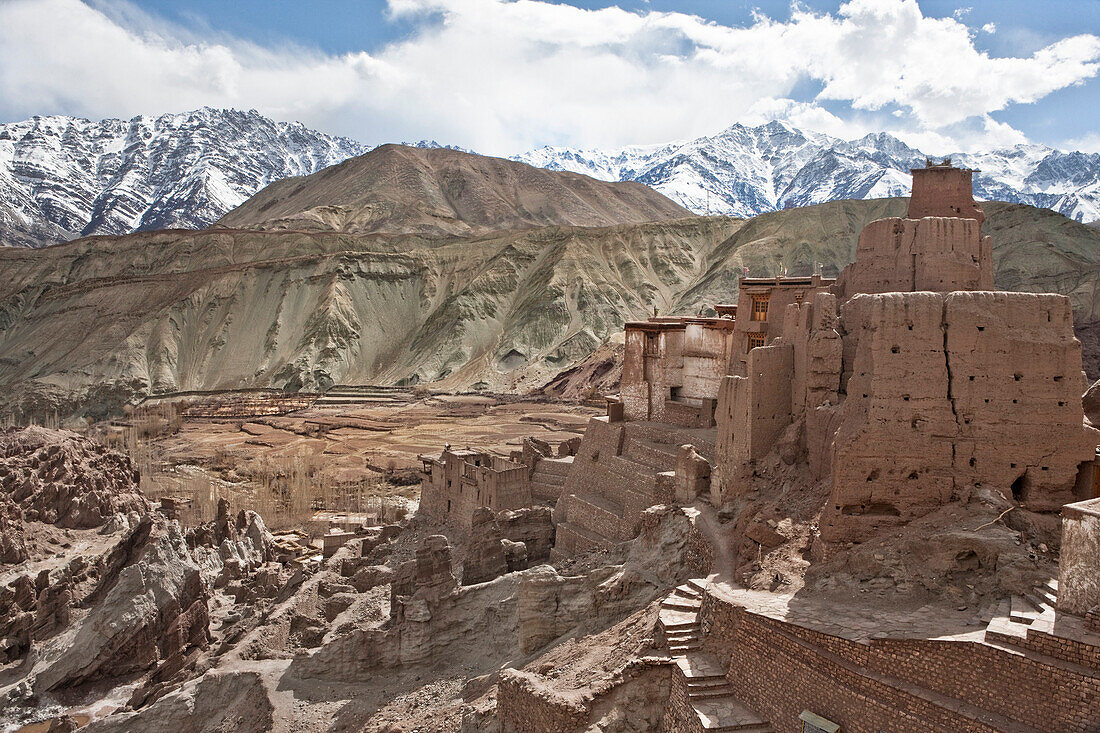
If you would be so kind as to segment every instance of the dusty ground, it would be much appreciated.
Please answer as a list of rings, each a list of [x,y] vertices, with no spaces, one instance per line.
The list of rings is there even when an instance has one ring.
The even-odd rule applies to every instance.
[[[521,447],[522,437],[533,436],[554,444],[582,433],[590,417],[601,412],[593,407],[526,401],[502,401],[488,396],[435,396],[403,405],[354,405],[314,407],[285,416],[238,420],[187,419],[178,433],[155,441],[165,461],[176,464],[190,463],[203,464],[227,453],[241,463],[274,457],[303,454],[325,458],[326,469],[343,479],[353,479],[370,471],[387,470],[393,463],[396,468],[418,468],[417,454],[438,452],[444,444],[476,446],[505,454]]]
[[[177,428],[150,431],[154,434],[140,439],[125,436],[135,419],[93,429],[94,434],[127,450],[142,473],[142,490],[151,497],[178,496],[194,498],[194,508],[184,520],[189,524],[210,520],[218,497],[228,497],[235,508],[254,508],[274,527],[287,527],[294,522],[271,517],[270,496],[274,491],[289,493],[302,486],[311,494],[312,506],[299,507],[296,519],[317,505],[321,496],[328,509],[355,510],[366,498],[395,496],[413,500],[419,496],[418,454],[438,454],[445,444],[483,448],[505,455],[521,447],[523,437],[532,436],[555,445],[583,433],[590,418],[600,411],[584,405],[473,395],[437,395],[406,402],[315,406],[286,415],[242,418],[180,418]]]

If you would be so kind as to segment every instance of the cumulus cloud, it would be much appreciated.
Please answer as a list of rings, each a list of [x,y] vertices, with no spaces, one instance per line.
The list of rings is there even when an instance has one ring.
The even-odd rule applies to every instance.
[[[947,151],[967,144],[989,146],[1019,142],[1021,133],[989,116],[1014,103],[1026,103],[1094,77],[1100,69],[1100,38],[1091,34],[1065,38],[1023,57],[994,57],[977,49],[962,16],[926,18],[915,0],[851,0],[829,15],[796,8],[783,23],[757,14],[746,27],[723,26],[683,12],[628,12],[616,7],[591,10],[536,0],[389,0],[388,15],[413,23],[414,33],[374,51],[334,55],[297,47],[265,47],[228,36],[201,34],[166,24],[121,3],[87,5],[76,0],[8,0],[0,4],[0,114],[10,119],[51,112],[100,117],[179,111],[205,105],[250,108],[370,142],[430,137],[492,153],[509,153],[543,144],[606,146],[667,141],[716,132],[732,123],[774,117],[844,138],[886,129],[908,140],[938,141]],[[798,95],[807,85],[818,90],[810,99]]]

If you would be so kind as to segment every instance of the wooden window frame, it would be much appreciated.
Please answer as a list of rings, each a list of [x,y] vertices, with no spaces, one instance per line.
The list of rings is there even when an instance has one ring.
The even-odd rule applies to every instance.
[[[756,322],[767,322],[769,298],[769,294],[755,294],[751,296],[751,311],[750,320]]]

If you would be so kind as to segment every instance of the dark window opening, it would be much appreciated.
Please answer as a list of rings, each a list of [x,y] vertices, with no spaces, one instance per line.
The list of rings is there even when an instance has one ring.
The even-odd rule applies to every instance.
[[[1026,474],[1023,474],[1014,481],[1011,486],[1011,491],[1013,499],[1017,501],[1022,501],[1026,499],[1027,495],[1028,484]]]

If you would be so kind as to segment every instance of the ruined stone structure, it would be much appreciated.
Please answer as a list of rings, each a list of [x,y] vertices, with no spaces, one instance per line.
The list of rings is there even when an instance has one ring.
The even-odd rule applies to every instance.
[[[556,450],[545,442],[529,437],[524,439],[522,450],[512,452],[508,458],[473,449],[455,450],[448,446],[438,455],[422,455],[420,511],[447,524],[467,530],[473,527],[475,510],[484,507],[496,513],[536,506],[552,506],[561,496],[567,475],[573,463],[573,454],[580,442],[579,438],[564,441]]]
[[[708,427],[712,425],[718,383],[727,371],[733,349],[734,320],[727,318],[656,318],[626,324],[624,370],[621,385],[621,398],[626,420],[650,420],[691,427]]]
[[[744,375],[727,376],[719,393],[715,500],[727,503],[748,489],[755,462],[789,439],[806,452],[814,475],[831,478],[831,498],[821,520],[821,537],[828,542],[857,542],[882,528],[907,522],[979,487],[991,487],[1035,511],[1053,511],[1077,497],[1074,488],[1092,483],[1078,480],[1078,470],[1091,469],[1098,433],[1082,424],[1081,348],[1074,336],[1070,303],[1063,295],[992,292],[991,241],[980,234],[981,212],[969,193],[970,172],[943,166],[914,170],[914,195],[908,217],[873,221],[860,235],[856,261],[843,271],[831,291],[789,305],[769,345],[749,351]]]
[[[591,419],[554,512],[556,535],[552,558],[566,557],[582,552],[607,548],[637,536],[645,510],[653,505],[673,503],[676,491],[698,491],[702,471],[695,459],[714,460],[713,428],[686,428],[649,421],[612,421],[606,416]],[[681,453],[686,446],[689,452],[680,460]]]
[[[737,306],[718,306],[719,318],[656,318],[627,324],[621,397],[610,402],[608,419],[592,421],[557,506],[559,555],[609,545],[636,535],[636,518],[648,502],[708,493],[702,473],[677,477],[677,450],[657,450],[644,442],[659,434],[665,446],[692,444],[711,462],[709,497],[716,506],[728,505],[749,490],[759,461],[776,451],[788,464],[804,459],[814,480],[830,481],[830,500],[821,517],[820,534],[827,546],[860,541],[884,528],[904,524],[979,488],[992,488],[1029,509],[1048,512],[1094,494],[1093,464],[1100,433],[1083,423],[1081,346],[1074,336],[1070,301],[1061,295],[993,291],[992,242],[980,231],[984,215],[970,193],[971,172],[947,163],[914,170],[914,191],[907,216],[872,221],[859,236],[855,261],[834,281],[820,277],[742,279]]]
[[[712,427],[722,378],[730,374],[745,374],[749,353],[753,348],[764,345],[781,332],[786,305],[813,298],[814,293],[826,290],[834,281],[815,275],[811,277],[742,278],[737,305],[714,305],[719,317],[658,317],[626,324],[624,366],[620,395],[625,420],[646,420],[691,428]]]
[[[474,513],[479,507],[487,507],[495,511],[523,508],[532,504],[528,467],[511,460],[482,451],[468,449],[454,450],[448,446],[437,456],[419,456],[423,466],[420,512],[453,525],[467,529],[472,526]]]

